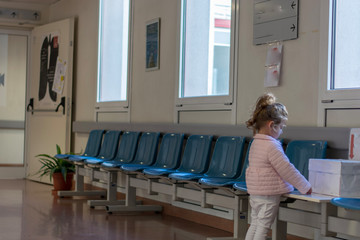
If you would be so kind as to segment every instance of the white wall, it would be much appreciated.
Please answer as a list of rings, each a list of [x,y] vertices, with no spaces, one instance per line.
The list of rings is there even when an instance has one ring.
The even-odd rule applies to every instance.
[[[257,46],[252,45],[253,26],[253,1],[240,0],[240,17],[238,58],[237,101],[236,115],[238,124],[243,124],[248,118],[252,107],[258,96],[267,91],[273,92],[287,107],[290,113],[288,125],[297,126],[316,126],[317,122],[319,59],[319,47],[320,1],[301,1],[299,5],[299,39],[284,41],[281,82],[279,87],[267,89],[263,87],[265,58],[267,50],[265,45]],[[130,115],[131,122],[159,122],[174,123],[174,96],[177,79],[177,53],[178,21],[179,7],[178,0],[134,0],[132,77],[131,82]],[[48,7],[34,5],[35,9],[40,9],[44,23],[75,16],[74,84],[73,93],[74,106],[73,121],[94,121],[94,107],[96,99],[98,36],[98,0],[62,0]],[[160,70],[148,72],[145,71],[145,26],[147,21],[161,17],[160,62]],[[206,113],[197,112],[192,116],[187,114],[187,122],[198,122],[207,119]],[[231,120],[223,118],[232,114],[215,116],[214,121],[218,123],[230,124]],[[7,7],[32,8],[25,4],[10,5],[6,2],[0,1],[0,6]],[[118,121],[119,117],[115,117],[113,121]]]
[[[176,59],[177,15],[177,0],[136,0],[134,7],[134,26],[133,69],[131,108],[131,122],[173,122],[174,99],[176,71]],[[161,17],[160,42],[160,70],[148,72],[145,71],[145,30],[146,22],[157,17]]]
[[[242,124],[249,118],[250,110],[258,96],[267,91],[273,92],[287,107],[290,113],[288,125],[305,126],[317,126],[319,39],[319,27],[320,1],[301,1],[299,12],[299,39],[284,42],[282,72],[280,87],[265,89],[263,86],[266,45],[256,46],[252,44],[252,32],[253,5],[252,1],[240,0],[240,22],[239,35],[240,39],[238,57],[237,124]],[[133,60],[131,98],[131,122],[174,122],[174,96],[176,80],[177,23],[178,9],[178,0],[135,0],[134,4],[133,43]],[[49,22],[72,16],[76,16],[76,37],[74,64],[74,100],[75,104],[74,121],[94,121],[94,105],[96,96],[97,51],[98,0],[63,0],[49,7]],[[160,71],[145,72],[145,25],[147,21],[158,17],[161,19],[160,60]],[[224,120],[224,124],[230,122]]]
[[[301,1],[299,5],[299,38],[295,40],[284,41],[283,54],[282,71],[280,87],[266,89],[263,87],[264,77],[264,69],[266,54],[266,45],[254,46],[252,43],[252,19],[253,15],[252,6],[252,1],[242,0],[240,6],[240,45],[239,50],[238,95],[237,108],[238,124],[242,124],[250,117],[250,110],[259,95],[266,91],[271,91],[277,96],[279,101],[283,103],[287,106],[289,113],[289,120],[288,125],[297,126],[317,126],[318,80],[319,42],[319,29],[320,1]]]

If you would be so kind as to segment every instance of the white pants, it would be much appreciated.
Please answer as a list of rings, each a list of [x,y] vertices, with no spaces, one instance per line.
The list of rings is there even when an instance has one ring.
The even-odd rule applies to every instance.
[[[261,196],[263,195],[250,195],[251,217],[251,224],[247,232],[245,240],[265,240],[268,232],[277,215],[279,207],[281,195]]]

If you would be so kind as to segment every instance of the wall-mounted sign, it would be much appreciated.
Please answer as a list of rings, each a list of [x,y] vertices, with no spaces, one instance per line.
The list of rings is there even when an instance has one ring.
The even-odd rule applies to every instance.
[[[294,39],[298,38],[298,0],[254,0],[253,32],[253,43],[257,45],[276,41],[280,41]]]

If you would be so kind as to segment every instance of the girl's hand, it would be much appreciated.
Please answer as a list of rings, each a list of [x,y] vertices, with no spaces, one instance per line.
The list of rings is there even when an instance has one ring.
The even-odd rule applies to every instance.
[[[310,188],[306,194],[306,195],[310,195],[312,192],[312,188]]]

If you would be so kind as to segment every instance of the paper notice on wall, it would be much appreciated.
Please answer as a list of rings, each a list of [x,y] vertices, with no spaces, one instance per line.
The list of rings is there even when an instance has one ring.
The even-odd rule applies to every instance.
[[[349,152],[348,156],[350,160],[356,160],[360,161],[360,128],[352,128],[350,131],[349,148]]]
[[[282,47],[283,47],[282,43],[278,42],[277,43],[273,43],[269,44],[267,50],[267,54],[265,66],[272,66],[281,64],[282,60]]]
[[[274,65],[276,66],[270,66],[265,69],[265,76],[264,87],[275,87],[279,85],[280,70],[280,66],[278,65]]]
[[[273,43],[268,45],[267,55],[266,59],[265,68],[265,72],[264,87],[275,87],[279,85],[280,78],[280,74],[282,58],[282,47],[283,47],[282,43],[278,42],[277,43]]]
[[[64,88],[66,71],[67,68],[66,61],[64,61],[59,57],[58,56],[57,60],[55,72],[54,79],[54,83],[52,89],[55,92],[59,94],[62,94]]]

